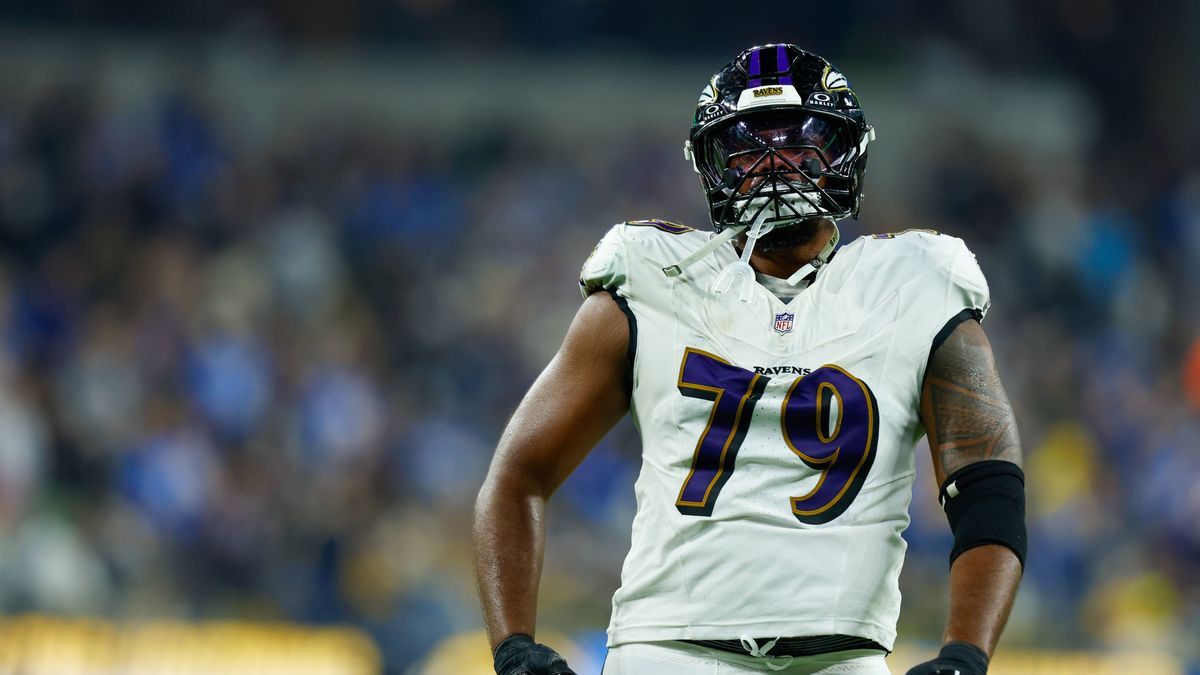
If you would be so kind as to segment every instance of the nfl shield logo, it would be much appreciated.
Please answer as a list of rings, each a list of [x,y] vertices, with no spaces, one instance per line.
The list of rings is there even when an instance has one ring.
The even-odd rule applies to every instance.
[[[782,334],[788,333],[792,331],[793,325],[794,313],[783,313],[775,314],[774,325],[774,329],[777,333]]]

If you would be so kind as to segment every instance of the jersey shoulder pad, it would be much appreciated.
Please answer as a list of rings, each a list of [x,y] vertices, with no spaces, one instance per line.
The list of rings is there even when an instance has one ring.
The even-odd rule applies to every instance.
[[[975,309],[985,314],[990,305],[990,295],[987,283],[974,255],[962,239],[931,230],[912,229],[899,232],[862,236],[864,262],[887,277],[890,283],[898,285],[915,283],[927,288],[931,301],[942,301],[959,309]]]
[[[626,224],[616,224],[599,241],[582,266],[579,281],[581,292],[585,298],[590,295],[601,290],[618,288],[625,283],[627,266],[624,237]]]
[[[585,297],[600,290],[620,290],[623,295],[628,295],[631,277],[640,274],[644,277],[666,276],[660,271],[664,261],[674,262],[699,246],[712,234],[698,231],[688,226],[663,220],[654,219],[629,221],[615,225],[604,235],[584,264],[580,276],[581,291]]]

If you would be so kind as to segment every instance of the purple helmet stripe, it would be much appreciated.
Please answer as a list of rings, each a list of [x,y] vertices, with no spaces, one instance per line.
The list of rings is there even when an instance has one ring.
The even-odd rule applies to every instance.
[[[758,77],[761,73],[761,49],[755,49],[749,56],[749,74],[751,78],[748,82],[747,87],[757,87],[762,85],[762,79]]]
[[[788,72],[789,68],[787,50],[785,46],[781,45],[776,47],[777,67],[776,72],[781,74]],[[778,84],[793,84],[792,77],[789,75],[779,77]]]

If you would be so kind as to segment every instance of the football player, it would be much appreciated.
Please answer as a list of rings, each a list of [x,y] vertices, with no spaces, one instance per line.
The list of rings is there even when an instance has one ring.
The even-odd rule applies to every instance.
[[[631,546],[613,602],[605,675],[686,675],[721,672],[888,673],[884,657],[893,647],[900,604],[898,585],[914,472],[914,444],[925,433],[954,542],[949,558],[949,615],[939,656],[909,673],[984,674],[1016,593],[1025,555],[1024,490],[1018,430],[980,321],[990,305],[987,285],[973,255],[960,239],[925,231],[866,236],[840,248],[837,222],[859,211],[868,146],[875,136],[846,78],[823,58],[788,44],[773,44],[747,49],[715,75],[701,93],[686,146],[709,206],[714,233],[660,220],[632,221],[612,227],[583,266],[581,283],[585,299],[559,351],[531,388],[504,432],[476,506],[475,537],[477,577],[498,673],[548,675],[573,672],[553,649],[534,641],[536,598],[542,560],[544,503],[586,454],[628,410],[644,444]]]

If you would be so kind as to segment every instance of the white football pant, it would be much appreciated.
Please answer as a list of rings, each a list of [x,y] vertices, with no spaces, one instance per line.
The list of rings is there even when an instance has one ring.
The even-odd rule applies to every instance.
[[[601,675],[759,675],[765,673],[777,673],[781,675],[891,675],[883,654],[876,650],[851,650],[806,657],[773,656],[755,657],[716,650],[681,642],[669,641],[646,643],[629,643],[610,648]]]

